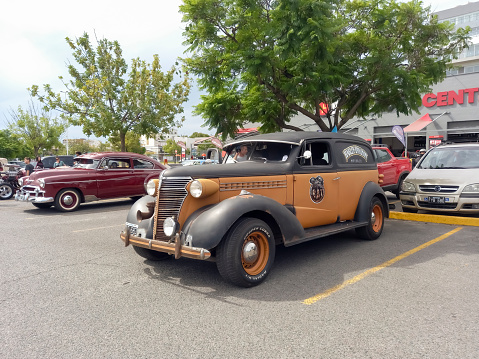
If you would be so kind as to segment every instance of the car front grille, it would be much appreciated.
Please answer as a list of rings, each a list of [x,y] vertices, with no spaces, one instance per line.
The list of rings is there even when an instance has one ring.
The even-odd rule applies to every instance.
[[[184,200],[188,193],[185,187],[192,179],[189,177],[164,177],[161,181],[161,185],[159,192],[156,213],[156,223],[155,240],[166,241],[171,239],[165,235],[163,231],[163,222],[168,217],[173,217],[177,219]]]
[[[456,203],[441,203],[443,204],[436,203],[432,203],[424,201],[418,201],[418,206],[425,208],[438,209],[455,209],[457,205]]]
[[[443,185],[419,185],[419,187],[420,191],[424,192],[433,193],[452,193],[456,192],[459,188],[459,186]]]

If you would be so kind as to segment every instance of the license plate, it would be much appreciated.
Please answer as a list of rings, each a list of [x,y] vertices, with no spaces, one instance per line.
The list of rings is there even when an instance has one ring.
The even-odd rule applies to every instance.
[[[445,197],[434,196],[430,196],[428,199],[429,204],[430,203],[434,203],[443,204],[445,203]]]
[[[138,235],[137,234],[138,225],[137,224],[133,224],[126,222],[126,224],[130,230],[130,234],[134,236]]]

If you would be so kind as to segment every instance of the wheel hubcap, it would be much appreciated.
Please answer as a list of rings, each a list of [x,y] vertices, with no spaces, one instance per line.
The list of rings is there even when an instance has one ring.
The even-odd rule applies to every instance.
[[[248,242],[244,245],[243,252],[243,258],[246,263],[252,263],[257,260],[258,256],[258,249],[255,243],[253,242]]]
[[[73,204],[74,200],[72,196],[71,195],[67,195],[63,197],[63,203],[68,206]]]

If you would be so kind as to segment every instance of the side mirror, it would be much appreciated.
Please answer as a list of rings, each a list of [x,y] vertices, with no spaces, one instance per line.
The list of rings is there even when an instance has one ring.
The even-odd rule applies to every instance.
[[[311,158],[312,156],[312,154],[310,150],[306,150],[303,154],[304,155],[300,157],[303,158],[307,160]]]

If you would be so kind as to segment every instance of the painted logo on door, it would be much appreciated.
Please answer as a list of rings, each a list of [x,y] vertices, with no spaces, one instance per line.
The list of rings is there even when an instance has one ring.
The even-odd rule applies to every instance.
[[[310,196],[311,200],[315,203],[320,203],[324,198],[325,192],[324,183],[324,179],[320,176],[316,176],[318,177],[311,177],[310,180]]]

